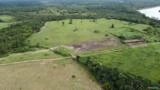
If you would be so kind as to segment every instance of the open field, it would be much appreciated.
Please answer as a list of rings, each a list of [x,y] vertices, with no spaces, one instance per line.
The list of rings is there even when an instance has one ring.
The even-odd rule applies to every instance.
[[[61,56],[58,55],[51,51],[47,50],[38,50],[40,51],[35,51],[31,52],[33,51],[29,52],[14,54],[12,54],[6,57],[2,58],[0,58],[0,64],[5,64],[17,62],[28,61],[33,60],[48,59],[60,58]]]
[[[11,23],[1,23],[0,21],[0,29],[8,27],[10,24]]]
[[[100,86],[99,86],[85,70],[73,61],[69,60],[61,60],[59,61],[44,61],[28,63],[24,63],[12,65],[0,66],[0,90],[101,90]]]
[[[0,29],[5,28],[12,24],[14,22],[14,18],[12,16],[4,15],[0,15]]]
[[[14,21],[14,17],[7,15],[0,15],[0,20],[4,21],[2,22],[7,22]]]
[[[146,46],[140,47],[130,48],[112,52],[108,53],[99,54],[92,56],[92,59],[103,65],[113,68],[117,68],[124,72],[128,72],[138,76],[142,76],[143,77],[151,80],[156,82],[160,80],[160,62],[160,52],[159,43],[153,43],[155,44],[150,44]]]
[[[83,20],[77,19],[73,19],[72,22],[72,24],[68,24],[70,20],[56,21],[47,22],[44,27],[42,27],[41,31],[32,35],[28,40],[29,40],[31,45],[37,45],[37,44],[44,47],[51,47],[61,45],[71,45],[89,41],[98,41],[103,40],[107,37],[111,36],[112,35],[119,37],[121,37],[121,36],[127,39],[142,38],[146,38],[151,36],[146,36],[146,35],[143,30],[148,28],[152,26],[141,24],[136,24],[118,20],[110,19],[111,20],[105,19],[98,19],[94,21],[95,20],[89,19],[81,19]],[[114,25],[113,27],[111,26]]]

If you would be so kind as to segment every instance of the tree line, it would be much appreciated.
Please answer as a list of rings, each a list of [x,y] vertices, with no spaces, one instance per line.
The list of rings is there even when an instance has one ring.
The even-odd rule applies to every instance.
[[[144,15],[141,14],[130,6],[126,5],[127,6],[119,4],[118,5],[114,4],[109,5],[108,3],[107,5],[101,6],[90,6],[86,7],[88,11],[92,12],[96,12],[94,13],[98,14],[93,17],[100,18],[115,19],[126,21],[134,23],[145,24],[150,25],[156,27],[160,27],[160,21],[152,19],[149,18]]]
[[[36,18],[32,19],[32,18],[25,21],[21,21],[15,24],[9,26],[9,27],[1,29],[0,32],[0,56],[6,55],[6,54],[14,52],[24,52],[28,50],[32,50],[30,49],[33,47],[29,46],[29,41],[26,41],[28,37],[32,35],[34,33],[39,32],[41,27],[44,26],[45,22],[51,20],[58,19],[55,17],[38,17],[40,18]]]

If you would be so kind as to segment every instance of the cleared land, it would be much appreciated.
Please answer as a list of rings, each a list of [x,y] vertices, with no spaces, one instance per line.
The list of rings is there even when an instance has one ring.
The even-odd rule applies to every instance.
[[[0,29],[5,28],[12,24],[15,20],[14,21],[14,17],[6,15],[0,15]]]
[[[47,22],[40,32],[34,34],[28,38],[27,42],[34,46],[45,47],[52,49],[62,45],[66,47],[72,48],[76,51],[88,51],[80,53],[83,55],[90,56],[99,63],[106,65],[111,68],[117,68],[124,72],[129,72],[136,75],[142,76],[151,80],[155,81],[159,80],[160,63],[159,58],[160,60],[160,51],[159,44],[153,44],[145,46],[140,47],[128,48],[120,42],[127,40],[141,40],[145,39],[146,41],[150,41],[158,39],[157,35],[152,34],[152,30],[157,30],[157,28],[154,28],[148,25],[141,24],[137,24],[123,21],[111,19],[99,19],[95,20],[91,19],[72,19],[72,25],[70,20],[54,21]],[[43,50],[30,52],[16,54],[12,54],[6,57],[0,59],[0,89],[15,90],[36,90],[34,89],[43,90],[60,90],[100,90],[100,88],[90,77],[85,70],[80,67],[74,62],[70,60],[65,60],[61,55],[68,56],[68,50],[59,49],[55,52],[47,50]],[[40,61],[28,62],[17,64],[11,64],[15,62],[31,61],[33,60],[42,60]],[[97,47],[102,49],[96,49],[91,51],[89,50]],[[55,60],[61,57],[63,60]],[[102,50],[109,50],[106,53]],[[114,48],[108,48],[112,46],[114,46]],[[116,49],[120,48],[120,51],[116,50]],[[114,49],[111,52],[110,49]],[[90,54],[94,54],[93,56]]]
[[[0,29],[8,27],[10,24],[11,23],[1,23],[0,21]]]
[[[2,58],[0,58],[0,64],[7,64],[16,62],[29,61],[34,60],[49,59],[59,58],[62,57],[58,55],[51,51],[47,50],[41,50],[37,51],[29,52],[14,54],[12,54],[6,57]]]
[[[51,47],[61,45],[68,45],[79,44],[83,42],[92,41],[100,41],[105,39],[105,38],[110,36],[123,37],[127,39],[142,38],[150,39],[153,36],[146,35],[144,31],[142,31],[150,27],[152,28],[151,26],[142,24],[136,24],[118,20],[110,19],[98,19],[94,21],[95,20],[89,19],[73,19],[72,22],[72,24],[69,24],[70,20],[55,21],[47,22],[44,27],[42,27],[41,31],[38,33],[33,34],[28,40],[29,40],[31,45],[39,45],[45,47]],[[114,25],[113,27],[111,26]]]
[[[14,17],[7,15],[0,15],[0,20],[5,21],[3,22],[7,22],[14,21]]]
[[[160,80],[160,52],[159,43],[153,43],[155,44],[150,44],[146,46],[131,48],[121,50],[113,52],[100,54],[92,56],[92,59],[97,61],[97,62],[112,68],[117,68],[124,72],[128,72],[138,76],[143,76],[141,77],[147,78],[153,81],[157,81],[156,82]]]
[[[71,60],[63,60],[59,61],[43,61],[31,63],[25,63],[13,65],[0,66],[0,90],[101,90],[100,86],[96,83],[95,82],[87,72],[75,62]]]

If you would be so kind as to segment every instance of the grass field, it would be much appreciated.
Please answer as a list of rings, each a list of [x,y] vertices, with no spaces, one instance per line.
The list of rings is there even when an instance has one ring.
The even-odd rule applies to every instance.
[[[14,21],[14,17],[7,15],[0,15],[0,20],[2,20],[4,22],[9,22]]]
[[[63,60],[59,61],[44,61],[28,63],[24,63],[12,65],[0,66],[0,90],[101,90],[100,86],[98,85],[86,71],[75,62],[74,62],[71,60]]]
[[[74,19],[72,24],[69,24],[69,20],[47,22],[44,27],[42,27],[41,31],[38,33],[33,34],[28,40],[30,40],[31,44],[31,45],[35,45],[39,44],[41,46],[46,47],[50,47],[67,44],[67,45],[80,43],[83,42],[94,40],[94,41],[99,40],[106,38],[106,36],[111,35],[115,35],[124,34],[122,35],[128,38],[133,38],[138,36],[145,37],[144,32],[143,34],[143,29],[150,27],[149,25],[137,24],[126,22],[118,20],[110,19],[112,20],[104,19],[97,19],[94,23],[92,19],[84,19],[82,20],[78,19]],[[112,24],[114,24],[114,28],[111,28]],[[61,23],[64,22],[64,25]]]
[[[96,54],[90,57],[97,61],[97,62],[112,68],[119,68],[120,71],[129,72],[133,74],[147,78],[154,81],[158,81],[160,77],[159,75],[160,73],[160,52],[159,43],[149,44],[146,46],[130,48],[126,48],[126,45],[122,44],[118,38],[123,37],[126,39],[130,39],[143,38],[148,40],[155,39],[159,39],[153,35],[147,34],[144,30],[150,27],[153,29],[156,29],[148,25],[140,24],[136,24],[118,20],[110,19],[97,19],[95,22],[91,19],[74,19],[71,25],[69,20],[56,21],[52,21],[48,22],[42,27],[40,32],[34,34],[28,38],[27,42],[30,42],[31,45],[38,45],[43,47],[52,48],[62,45],[70,45],[77,44],[92,48],[92,44],[95,44],[95,47],[100,47],[99,42],[105,45],[112,43],[111,46],[114,45],[114,42],[115,41],[119,43],[116,43],[114,48],[106,47],[102,49],[96,49],[92,51],[87,50],[86,52],[81,52],[82,56],[85,55]],[[90,77],[85,70],[81,68],[74,62],[70,60],[59,60],[55,61],[54,59],[59,58],[65,58],[62,56],[69,56],[68,50],[59,49],[53,53],[53,51],[45,50],[34,51],[22,53],[12,54],[6,57],[0,59],[0,90],[36,90],[34,89],[43,90],[59,90],[100,90],[100,88]],[[123,50],[106,53],[100,51],[106,50],[110,51],[110,50],[114,49],[124,49]],[[34,60],[40,60],[42,61],[26,62],[22,61],[32,61]],[[24,62],[20,64],[12,64],[15,62]],[[7,63],[9,65],[3,65]]]
[[[0,21],[0,29],[8,27],[10,24],[11,23],[1,23]]]
[[[16,54],[12,54],[6,57],[2,58],[0,58],[0,64],[5,64],[17,62],[28,61],[33,60],[48,59],[60,58],[61,56],[58,55],[51,51],[47,50],[42,50],[38,51],[28,52]]]
[[[121,70],[121,71],[128,72],[134,74],[138,76],[143,76],[141,77],[147,78],[153,81],[159,81],[160,79],[160,46],[159,48],[160,44],[158,43],[153,43],[155,44],[150,44],[147,46],[124,49],[122,50],[113,52],[100,54],[92,56],[92,59],[97,61],[97,62],[112,68],[117,68]]]
[[[3,21],[1,22],[0,23],[0,29],[8,27],[10,25],[15,21],[13,17],[12,16],[4,15],[0,15],[0,21]]]

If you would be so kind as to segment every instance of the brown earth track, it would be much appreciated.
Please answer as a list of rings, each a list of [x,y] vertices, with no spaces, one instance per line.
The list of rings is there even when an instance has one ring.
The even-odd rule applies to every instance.
[[[94,50],[95,49],[109,47],[115,47],[119,45],[120,44],[121,44],[119,40],[117,38],[113,37],[109,37],[107,38],[106,38],[100,41],[94,41],[84,42],[80,44],[74,44],[70,47],[74,47],[72,48],[75,49],[77,51],[83,51],[81,52],[85,51]]]

